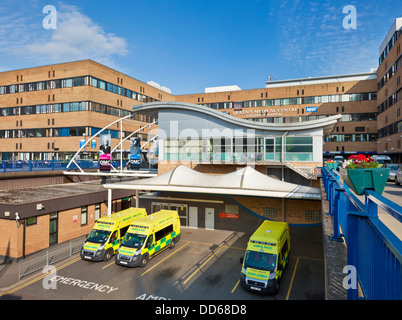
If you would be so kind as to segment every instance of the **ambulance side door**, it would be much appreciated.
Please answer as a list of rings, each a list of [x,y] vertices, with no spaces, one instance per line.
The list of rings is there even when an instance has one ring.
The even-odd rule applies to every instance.
[[[120,242],[120,234],[119,230],[115,230],[112,234],[111,238],[110,239],[110,244],[112,245],[114,253],[116,253],[117,249],[119,248]]]
[[[155,245],[154,238],[154,234],[150,234],[148,238],[145,246],[148,250],[149,257],[153,257],[152,256],[155,252]]]

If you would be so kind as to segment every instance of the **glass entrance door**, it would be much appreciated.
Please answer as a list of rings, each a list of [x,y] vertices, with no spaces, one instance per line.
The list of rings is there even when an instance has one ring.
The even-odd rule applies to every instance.
[[[160,210],[173,210],[177,211],[180,219],[181,226],[188,226],[188,205],[182,204],[170,203],[166,203],[152,202],[151,207],[151,213],[154,213]]]
[[[275,161],[275,138],[265,138],[265,148],[264,157],[265,161]]]

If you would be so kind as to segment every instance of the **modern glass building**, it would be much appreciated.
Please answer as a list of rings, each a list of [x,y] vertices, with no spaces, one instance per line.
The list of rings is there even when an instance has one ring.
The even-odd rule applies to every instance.
[[[315,175],[315,168],[322,165],[323,157],[323,140],[333,129],[342,115],[336,115],[315,120],[285,124],[253,122],[223,113],[207,107],[180,102],[156,102],[133,107],[133,112],[147,114],[158,119],[159,151],[159,173],[165,172],[173,166],[182,163],[192,167],[196,165],[227,165],[250,165],[263,167],[275,165],[302,168],[305,173]],[[263,173],[267,171],[260,168]]]

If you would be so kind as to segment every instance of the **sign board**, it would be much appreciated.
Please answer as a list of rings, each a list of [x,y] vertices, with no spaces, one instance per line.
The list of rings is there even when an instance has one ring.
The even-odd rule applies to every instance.
[[[224,213],[219,213],[219,217],[221,218],[225,218],[238,219],[238,214]]]
[[[317,112],[317,106],[314,106],[310,107],[306,107],[305,111],[308,112]]]
[[[104,134],[100,135],[100,155],[99,159],[100,171],[103,172],[110,172],[111,166],[111,135],[109,134]]]

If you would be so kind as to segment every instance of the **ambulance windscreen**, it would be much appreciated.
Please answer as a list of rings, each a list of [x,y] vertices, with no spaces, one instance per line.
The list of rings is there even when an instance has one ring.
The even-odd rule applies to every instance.
[[[250,267],[256,269],[268,271],[272,271],[275,269],[277,256],[274,254],[254,251],[247,250],[244,263],[245,268]]]
[[[102,244],[106,242],[108,239],[111,232],[106,230],[103,230],[93,229],[90,233],[86,241],[89,242]]]
[[[126,233],[122,241],[121,245],[126,247],[135,248],[141,248],[147,236],[145,235],[130,233]]]

